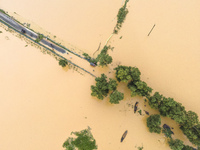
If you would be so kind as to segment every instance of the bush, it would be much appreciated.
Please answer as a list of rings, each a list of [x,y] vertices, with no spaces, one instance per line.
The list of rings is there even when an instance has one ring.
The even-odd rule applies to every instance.
[[[161,129],[160,124],[161,126],[161,120],[160,115],[156,114],[157,115],[152,115],[147,118],[147,127],[148,127],[150,132],[152,133],[152,132],[160,134],[161,133]]]

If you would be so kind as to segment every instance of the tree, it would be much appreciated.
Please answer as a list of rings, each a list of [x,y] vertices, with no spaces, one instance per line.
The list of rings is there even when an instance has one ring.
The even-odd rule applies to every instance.
[[[66,60],[62,59],[59,60],[59,65],[63,67],[65,67],[68,63]]]
[[[198,124],[190,128],[184,128],[184,126],[181,126],[180,128],[187,137],[191,143],[196,144],[194,145],[200,146],[200,124]]]
[[[131,91],[131,95],[132,97],[135,96],[139,95],[140,96],[146,96],[146,97],[151,95],[149,94],[153,91],[152,90],[150,87],[149,88],[145,82],[140,80],[141,81],[133,82],[135,81],[131,81],[128,85],[128,87]]]
[[[182,150],[195,150],[193,147],[186,145],[185,144]]]
[[[192,111],[188,111],[186,114],[186,120],[184,124],[183,123],[184,128],[191,128],[199,123],[198,115],[194,112]]]
[[[110,94],[110,101],[108,101],[112,104],[119,104],[119,100],[120,101],[124,99],[124,94],[116,90],[114,92]]]
[[[120,65],[117,67],[113,69],[116,70],[116,78],[119,82],[123,82],[128,83],[129,81],[133,81],[135,82],[140,80],[140,74],[141,74],[138,68],[134,67],[122,66]]]
[[[153,96],[149,97],[149,101],[148,102],[151,108],[156,109],[158,109],[162,100],[163,96],[158,93],[160,92],[155,92]]]
[[[168,142],[169,145],[172,150],[182,150],[184,147],[183,141],[182,141],[178,139],[172,140],[174,139],[170,139]]]
[[[112,63],[112,57],[107,54],[107,51],[112,48],[110,46],[106,46],[106,44],[103,49],[102,49],[100,54],[99,54],[95,60],[100,63],[98,64],[103,67],[108,65],[108,64]]]
[[[111,78],[109,78],[108,87],[109,90],[111,91],[115,91],[117,87],[118,83],[117,85],[117,81]]]
[[[92,92],[91,95],[97,97],[99,99],[103,100],[104,97],[106,97],[109,91],[108,87],[108,83],[106,79],[107,79],[107,76],[105,74],[101,74],[101,77],[99,77],[95,78],[96,84],[96,86],[92,85],[91,88]]]
[[[150,132],[152,133],[152,132],[160,134],[161,133],[161,129],[160,124],[161,126],[161,120],[160,115],[156,114],[154,115],[150,115],[147,119],[147,127],[148,127]]]
[[[94,139],[90,130],[92,129],[89,128],[78,132],[74,132],[70,133],[73,134],[78,137],[76,138],[69,137],[65,142],[64,141],[63,147],[67,149],[65,150],[95,150],[97,149],[96,140]]]
[[[97,58],[98,61],[100,66],[105,67],[103,66],[107,66],[107,65],[112,63],[112,57],[107,54],[101,53],[103,54],[99,54]]]

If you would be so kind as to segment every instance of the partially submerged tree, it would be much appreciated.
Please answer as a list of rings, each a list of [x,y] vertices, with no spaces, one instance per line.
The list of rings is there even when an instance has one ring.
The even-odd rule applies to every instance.
[[[122,24],[124,21],[128,12],[128,11],[127,7],[126,9],[127,3],[129,0],[125,0],[125,2],[123,6],[119,9],[117,16],[117,23],[114,29],[113,33],[116,34],[117,34],[122,25]]]
[[[187,137],[191,143],[196,144],[194,145],[200,146],[200,124],[198,124],[190,128],[184,128],[184,126],[181,126],[180,128]]]
[[[101,51],[101,53],[97,56],[96,60],[97,60],[98,63],[99,61],[99,65],[103,67],[108,65],[108,64],[112,63],[112,57],[107,54],[108,50],[112,47],[108,46],[104,46],[104,47]]]
[[[161,126],[161,120],[160,115],[156,114],[154,115],[150,115],[147,119],[147,127],[148,127],[150,132],[152,133],[152,132],[160,134],[161,133],[161,129],[160,124]]]
[[[108,87],[108,83],[106,79],[107,79],[107,76],[105,74],[101,74],[101,77],[99,77],[95,78],[96,84],[96,86],[92,85],[91,88],[92,92],[91,95],[97,97],[99,99],[103,100],[104,97],[106,97],[109,91]]]
[[[110,101],[108,101],[112,104],[119,104],[119,100],[120,101],[124,99],[124,94],[116,90],[114,92],[110,94]]]
[[[175,101],[174,100],[173,98],[166,98],[164,97],[160,104],[159,109],[161,115],[164,116],[170,117],[170,118],[174,120],[178,123],[181,124],[185,122],[186,118],[186,113],[185,109],[182,105],[182,104]]]
[[[182,150],[184,147],[183,141],[182,141],[178,139],[172,140],[174,139],[170,139],[168,142],[169,145],[172,150]]]
[[[96,140],[94,139],[90,130],[92,129],[89,128],[78,132],[72,132],[71,134],[75,135],[77,137],[75,138],[70,137],[64,142],[63,147],[67,149],[65,150],[95,150],[97,149]]]
[[[141,96],[146,96],[146,97],[151,95],[149,94],[153,91],[152,90],[150,87],[149,88],[145,82],[140,80],[141,81],[133,82],[135,81],[131,81],[128,85],[128,87],[131,91],[131,95],[132,97],[134,96],[138,96],[136,95]]]
[[[140,74],[141,74],[138,68],[134,67],[122,66],[120,65],[117,67],[113,69],[116,70],[116,77],[119,82],[123,82],[127,83],[131,81],[134,81],[135,82],[140,80]]]
[[[163,96],[160,94],[158,93],[160,92],[155,92],[154,95],[148,98],[149,101],[148,102],[151,108],[156,109],[158,109],[162,100]]]
[[[117,85],[118,85],[116,80],[115,80],[111,78],[109,78],[108,87],[109,90],[111,91],[115,91],[117,89]]]
[[[68,63],[66,60],[62,59],[59,60],[59,65],[63,67],[67,67],[65,66],[69,64]]]

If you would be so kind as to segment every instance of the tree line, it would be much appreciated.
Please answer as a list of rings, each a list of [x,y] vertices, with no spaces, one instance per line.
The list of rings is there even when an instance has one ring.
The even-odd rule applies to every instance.
[[[175,121],[179,124],[180,128],[192,144],[197,145],[195,146],[200,146],[200,124],[198,116],[195,112],[191,111],[186,111],[184,106],[181,103],[177,102],[172,98],[167,98],[162,95],[158,92],[155,92],[152,96],[152,88],[148,86],[146,82],[142,81],[140,77],[141,73],[137,67],[125,66],[120,65],[115,68],[114,67],[116,80],[110,78],[109,81],[106,80],[107,76],[103,74],[95,79],[96,85],[91,85],[91,91],[92,91],[91,95],[96,97],[102,100],[110,93],[110,104],[118,104],[124,98],[124,94],[116,90],[118,85],[118,82],[122,82],[127,84],[127,86],[131,92],[131,97],[137,96],[141,96],[146,98],[146,100],[152,109],[158,110],[161,114],[152,115],[147,118],[147,126],[150,132],[158,133],[162,132],[169,136],[168,142],[172,150],[180,150],[176,149],[177,145],[181,145],[181,150],[190,150],[192,147],[183,144],[183,142],[177,139],[172,139],[170,130],[166,130],[161,128],[161,120],[160,116],[168,117]]]

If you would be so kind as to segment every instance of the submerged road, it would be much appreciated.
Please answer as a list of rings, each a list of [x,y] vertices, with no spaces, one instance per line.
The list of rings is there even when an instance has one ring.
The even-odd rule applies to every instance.
[[[38,34],[34,32],[23,26],[14,20],[12,18],[1,12],[0,13],[0,18],[1,20],[9,25],[18,31],[29,36],[30,37],[36,39],[38,36]],[[64,54],[65,52],[66,54],[66,49],[69,51],[71,50],[67,49],[67,48],[65,49],[60,47],[53,43],[47,40],[43,39],[39,42],[42,44],[44,44],[44,45],[54,49],[55,50],[56,50]],[[84,57],[78,56],[82,58]]]
[[[48,49],[55,54],[61,58],[68,61],[70,63],[84,71],[88,73],[94,77],[97,77],[90,72],[94,71],[93,69],[89,64],[88,66],[88,60],[78,54],[77,54],[63,46],[56,43],[54,43],[54,41],[46,37],[44,37],[38,44]],[[29,38],[34,41],[38,36],[38,34],[31,30],[25,27],[16,21],[11,17],[1,12],[0,13],[0,21],[1,21],[9,27],[9,26],[14,29],[18,32],[22,34],[23,35],[27,36]],[[72,62],[66,58],[59,54],[54,52],[53,50],[55,50],[59,52],[64,55],[69,54],[67,51],[78,57],[74,57],[73,60],[75,63]],[[71,59],[73,58],[70,55],[66,55]],[[85,68],[87,68],[87,70],[83,69]],[[80,64],[80,65],[81,66],[78,65],[76,64]],[[84,66],[84,68],[83,67],[79,67],[82,66]],[[89,70],[91,71],[86,71]]]

